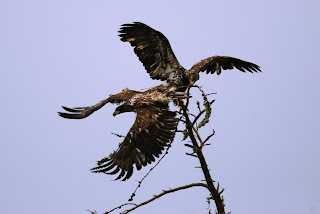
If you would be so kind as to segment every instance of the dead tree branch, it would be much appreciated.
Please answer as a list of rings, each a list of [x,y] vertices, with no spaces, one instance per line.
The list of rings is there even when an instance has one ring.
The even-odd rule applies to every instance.
[[[105,214],[108,214],[112,212],[117,209],[120,209],[124,206],[128,205],[132,205],[137,206],[137,204],[133,203],[126,203],[121,205],[117,207],[116,207],[109,211],[105,212]]]
[[[202,152],[202,147],[207,140],[209,140],[214,133],[208,136],[204,143],[201,142],[200,147],[194,133],[196,133],[196,135],[200,135],[199,134],[198,132],[194,132],[195,128],[194,125],[197,119],[199,119],[201,115],[205,112],[207,121],[203,122],[202,126],[206,124],[211,114],[211,105],[214,101],[209,102],[204,92],[200,87],[196,86],[193,86],[198,88],[202,93],[205,109],[200,111],[199,113],[193,122],[190,121],[188,110],[186,106],[185,105],[181,105],[183,113],[186,123],[186,128],[188,136],[190,139],[193,145],[193,150],[196,154],[197,158],[198,158],[209,190],[211,194],[212,198],[215,202],[217,210],[219,214],[223,214],[225,213],[224,206],[224,200],[221,194],[222,192],[219,193],[219,183],[217,190],[214,185],[205,159]],[[199,106],[201,105],[197,104],[199,109],[200,110]],[[189,104],[189,101],[186,102]]]
[[[203,155],[202,150],[199,146],[193,132],[193,127],[188,115],[188,111],[184,105],[182,105],[183,113],[185,117],[187,124],[186,122],[186,127],[188,131],[189,136],[192,142],[194,147],[198,149],[194,149],[200,162],[203,173],[204,174],[207,185],[208,190],[210,191],[211,195],[214,200],[216,204],[217,210],[219,214],[223,214],[225,213],[224,206],[224,201],[220,194],[214,186],[213,181],[209,172],[206,161]]]
[[[156,195],[150,199],[137,205],[136,205],[130,209],[128,209],[121,213],[122,214],[126,214],[136,209],[153,201],[169,193],[172,193],[180,190],[187,189],[193,187],[203,187],[208,188],[206,184],[202,183],[194,183],[179,187],[173,189],[165,190],[161,193],[157,195]],[[109,212],[104,213],[107,214],[111,212]]]

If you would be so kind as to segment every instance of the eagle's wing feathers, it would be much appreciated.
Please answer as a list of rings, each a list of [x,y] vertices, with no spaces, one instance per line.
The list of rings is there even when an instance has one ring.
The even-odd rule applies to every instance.
[[[253,63],[241,60],[236,58],[225,56],[212,56],[200,61],[200,62],[196,63],[190,70],[194,72],[202,72],[206,71],[207,75],[209,73],[213,74],[216,73],[219,75],[221,73],[221,69],[226,70],[232,69],[235,68],[243,72],[249,71],[250,73],[261,71],[259,66]]]
[[[121,41],[125,42],[129,42],[134,47],[134,51],[139,58],[142,63],[152,79],[168,80],[169,75],[173,72],[177,72],[179,68],[182,68],[175,56],[171,48],[170,44],[168,40],[161,32],[157,31],[150,27],[142,23],[138,22],[134,22],[133,24],[123,24],[119,32],[119,36],[121,37]]]
[[[111,103],[120,103],[126,101],[131,98],[134,94],[138,93],[139,92],[135,91],[126,88],[121,92],[119,93],[114,95],[110,95],[108,99],[103,100],[96,104],[92,106],[84,107],[78,107],[70,108],[63,106],[61,107],[69,113],[62,112],[58,112],[59,116],[69,119],[82,119],[87,117],[104,106],[106,104],[110,102]]]
[[[116,180],[122,178],[126,180],[130,178],[133,172],[133,165],[136,165],[137,170],[140,170],[142,167],[155,161],[155,157],[159,157],[165,147],[169,145],[174,136],[178,121],[175,113],[161,108],[150,107],[136,110],[137,115],[134,123],[124,140],[120,145],[117,151],[109,157],[98,162],[98,166],[92,169],[93,172],[102,172],[108,174],[115,174],[122,170]]]
[[[86,107],[78,107],[70,108],[63,106],[61,107],[69,113],[62,112],[58,112],[59,116],[69,119],[82,119],[87,117],[93,113],[94,112],[98,110],[102,107],[107,103],[108,103],[108,99],[105,99],[96,104],[92,106]]]

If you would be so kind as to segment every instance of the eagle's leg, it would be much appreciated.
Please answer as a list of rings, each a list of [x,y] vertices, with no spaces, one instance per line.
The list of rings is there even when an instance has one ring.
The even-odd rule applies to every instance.
[[[179,106],[179,113],[181,113],[183,108],[181,107],[185,104],[184,103],[183,99],[187,98],[191,98],[192,97],[185,94],[187,93],[183,92],[176,92],[172,95],[173,99],[174,105]]]
[[[183,108],[182,109],[182,105],[184,105],[184,101],[182,99],[178,98],[179,99],[176,99],[173,101],[175,105],[179,107],[179,113],[181,113]]]
[[[182,112],[183,108],[182,105],[183,107],[184,103],[183,99],[178,99],[179,112]]]

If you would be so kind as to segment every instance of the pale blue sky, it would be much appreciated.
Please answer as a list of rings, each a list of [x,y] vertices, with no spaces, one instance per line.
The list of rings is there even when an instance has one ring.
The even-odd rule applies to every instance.
[[[178,59],[183,66],[188,68],[201,59],[215,55],[223,55],[235,57],[258,64],[264,72],[258,74],[244,73],[235,70],[225,71],[219,76],[202,74],[198,83],[208,92],[216,92],[212,121],[201,134],[207,135],[213,127],[217,133],[211,140],[212,146],[204,149],[212,176],[225,190],[224,194],[227,212],[252,214],[283,214],[320,213],[320,137],[319,64],[320,58],[319,1],[232,0],[228,1],[150,1],[142,0],[138,1],[30,0],[1,0],[0,5],[0,87],[2,116],[0,122],[0,201],[1,213],[11,214],[24,213],[87,213],[86,209],[95,210],[101,213],[126,202],[137,184],[135,180],[141,179],[150,167],[134,173],[131,179],[125,182],[111,181],[114,177],[106,175],[89,173],[89,169],[95,166],[95,162],[116,149],[120,139],[109,133],[114,132],[125,135],[134,120],[134,114],[130,113],[112,117],[115,106],[108,105],[85,120],[67,120],[56,116],[62,104],[70,107],[91,105],[126,87],[137,90],[154,86],[161,82],[150,79],[129,44],[120,42],[117,32],[121,24],[137,21],[143,22],[160,31],[168,38]],[[178,133],[167,157],[147,179],[138,192],[134,202],[139,203],[168,188],[183,185],[203,179],[201,172],[193,167],[198,165],[197,160],[184,154],[189,151]],[[133,213],[184,213],[191,214],[206,213],[208,192],[202,188],[194,188],[166,196]]]

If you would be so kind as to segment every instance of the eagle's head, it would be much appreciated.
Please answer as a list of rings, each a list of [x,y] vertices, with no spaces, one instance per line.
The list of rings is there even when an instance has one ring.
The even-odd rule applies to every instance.
[[[113,116],[115,116],[122,113],[126,112],[130,112],[132,111],[132,107],[126,104],[125,104],[118,106],[115,110],[113,114]]]
[[[190,70],[189,69],[186,73],[188,79],[190,83],[190,85],[193,85],[199,78],[199,73],[196,71]]]

